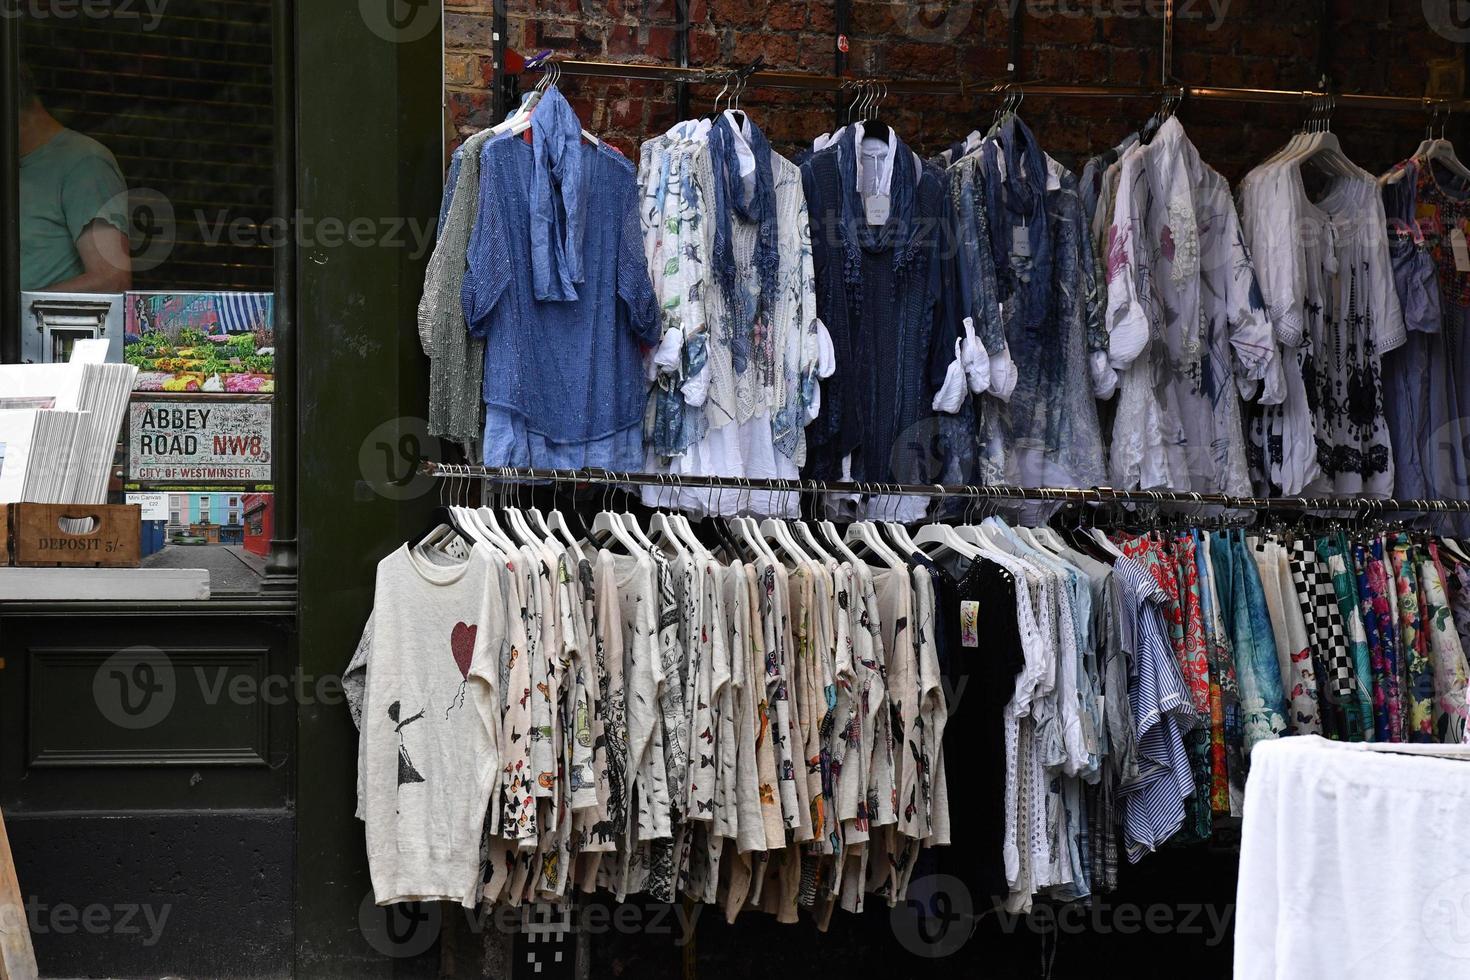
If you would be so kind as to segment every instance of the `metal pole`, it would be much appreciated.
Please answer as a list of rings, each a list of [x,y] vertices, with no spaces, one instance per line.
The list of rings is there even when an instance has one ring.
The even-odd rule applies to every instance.
[[[1295,510],[1352,510],[1378,514],[1404,510],[1427,513],[1470,512],[1470,500],[1408,500],[1331,497],[1239,497],[1225,494],[1143,490],[1125,491],[1108,488],[1022,487],[999,485],[900,484],[691,476],[623,472],[603,470],[562,470],[439,463],[427,460],[421,463],[422,471],[439,479],[475,479],[503,483],[544,482],[620,486],[682,487],[718,489],[940,497],[964,497],[977,499],[1095,503],[1174,504],[1244,510],[1290,509]]]
[[[1011,4],[1012,11],[1009,32],[1008,62],[1007,69],[1008,78],[1013,82],[1019,81],[1022,77],[1023,31],[1023,21],[1026,4]]]
[[[675,7],[678,23],[673,41],[673,54],[678,67],[687,69],[690,65],[689,61],[690,33],[690,15],[689,0],[675,0]],[[684,120],[690,118],[690,95],[687,82],[682,78],[676,82],[675,94],[677,119]]]
[[[836,84],[833,99],[834,119],[833,132],[842,126],[845,107],[844,102],[844,93],[840,90],[841,83],[847,73],[851,8],[850,0],[835,0],[834,23],[834,51],[833,74]]]
[[[494,0],[492,19],[492,98],[493,124],[505,118],[508,109],[505,90],[505,65],[507,53],[507,30],[506,0]]]
[[[1160,86],[1169,86],[1173,80],[1175,5],[1173,0],[1166,0],[1163,21],[1163,40],[1161,56],[1160,79]]]
[[[0,88],[5,94],[0,97],[0,363],[16,363],[20,362],[22,318],[19,270],[20,261],[19,200],[19,111],[13,94],[19,90],[20,19],[7,13],[0,16],[0,79],[5,83]]]
[[[263,588],[273,591],[295,591],[299,565],[297,552],[298,386],[296,348],[297,252],[295,234],[287,234],[275,250],[273,266],[273,337],[277,386],[272,401],[273,512],[270,551]],[[273,208],[291,230],[297,227],[296,105],[294,5],[288,0],[274,0],[272,14],[273,84]]]
[[[1200,85],[1155,87],[1022,83],[1011,85],[1012,90],[1031,96],[1070,98],[1133,98],[1156,99],[1167,92],[1178,92],[1197,100],[1289,105],[1298,106],[1305,99],[1321,93],[1315,90],[1239,88]],[[563,76],[618,78],[656,82],[676,82],[682,79],[692,84],[708,82],[712,68],[630,64],[589,61],[558,61]],[[1338,108],[1380,109],[1420,113],[1435,105],[1457,112],[1470,112],[1470,99],[1427,100],[1421,96],[1343,94],[1335,96]],[[750,79],[751,87],[813,91],[839,92],[841,79],[832,75],[759,69]],[[892,94],[969,98],[983,87],[954,83],[897,79],[874,79],[883,82]],[[1006,83],[998,83],[993,89],[1000,92]]]

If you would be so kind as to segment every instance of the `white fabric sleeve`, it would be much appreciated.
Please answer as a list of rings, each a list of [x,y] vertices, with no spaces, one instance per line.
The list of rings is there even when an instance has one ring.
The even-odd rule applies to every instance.
[[[1368,246],[1368,285],[1372,293],[1370,308],[1372,312],[1377,353],[1381,356],[1404,345],[1407,340],[1407,328],[1393,274],[1392,259],[1389,250],[1387,217],[1381,194],[1377,193],[1376,183],[1371,183],[1368,195],[1370,203],[1362,220],[1368,224],[1366,242]]]
[[[1143,203],[1137,198],[1146,192],[1142,150],[1134,150],[1126,157],[1122,165],[1113,219],[1108,231],[1106,277],[1107,281],[1107,297],[1105,324],[1108,333],[1109,363],[1114,371],[1121,372],[1127,369],[1149,344],[1150,324],[1143,297],[1138,290],[1141,264],[1144,260],[1138,240],[1145,232],[1141,215]]]
[[[989,393],[1002,401],[1008,401],[1018,382],[1019,371],[1006,347],[989,355],[990,378]]]

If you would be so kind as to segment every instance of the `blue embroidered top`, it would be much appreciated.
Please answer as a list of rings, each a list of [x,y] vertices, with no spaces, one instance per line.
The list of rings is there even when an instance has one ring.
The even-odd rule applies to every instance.
[[[914,154],[899,140],[893,155],[889,216],[885,225],[868,225],[858,186],[856,135],[850,130],[835,143],[812,156],[801,168],[810,215],[819,318],[827,325],[835,350],[836,372],[821,383],[821,413],[807,429],[808,459],[804,475],[811,479],[840,480],[844,457],[852,456],[851,479],[870,482],[962,482],[968,474],[974,428],[972,408],[968,397],[956,415],[936,414],[931,407],[935,393],[943,383],[959,337],[950,242],[954,227],[942,174],[930,167],[917,174]]]
[[[613,148],[584,142],[577,116],[556,88],[547,89],[531,119],[532,144],[514,135],[494,138],[481,149],[480,197],[476,224],[469,244],[462,296],[468,329],[486,340],[483,391],[486,413],[483,449],[485,465],[637,470],[643,465],[642,422],[645,390],[640,345],[652,346],[659,341],[661,321],[643,252],[633,166]]]

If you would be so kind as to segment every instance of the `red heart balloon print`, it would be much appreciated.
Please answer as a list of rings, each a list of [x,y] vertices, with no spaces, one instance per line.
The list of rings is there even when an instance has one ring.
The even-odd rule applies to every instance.
[[[462,675],[466,679],[471,662],[477,627],[460,622],[454,626],[451,636],[451,646],[454,659]]]

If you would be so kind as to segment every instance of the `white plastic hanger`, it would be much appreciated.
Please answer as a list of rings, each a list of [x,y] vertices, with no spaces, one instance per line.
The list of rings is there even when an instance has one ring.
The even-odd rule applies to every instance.
[[[648,539],[656,547],[661,546],[665,551],[677,554],[694,554],[676,527],[674,518],[662,510],[663,479],[660,474],[659,491],[656,500],[658,505],[649,519]]]
[[[847,544],[854,547],[860,555],[864,547],[890,567],[896,568],[906,565],[881,537],[873,521],[858,521],[849,526],[845,539]]]
[[[580,547],[570,526],[560,509],[552,509],[546,521],[550,536],[557,536],[559,541],[566,544],[569,550],[573,552],[580,552]]]
[[[610,486],[604,490],[603,509],[596,515],[590,531],[591,543],[600,548],[607,548],[609,541],[622,545],[628,555],[638,555],[643,549],[633,538],[619,515],[612,512],[608,508],[607,494],[611,492]]]
[[[823,545],[818,536],[813,530],[812,523],[798,519],[793,522],[795,535],[802,543],[807,551],[813,555],[819,563],[825,564],[835,562],[841,564],[840,560],[834,556],[829,548]]]
[[[778,550],[783,551],[797,564],[810,563],[815,559],[803,550],[792,533],[790,526],[785,521],[768,517],[760,522],[758,530],[763,540],[769,545],[774,545],[772,552],[779,554]]]
[[[901,522],[894,520],[881,523],[882,528],[887,532],[888,538],[894,546],[898,554],[906,559],[920,550],[906,528]],[[896,492],[888,494],[893,501],[896,511],[903,495]],[[894,492],[899,489],[894,487]]]
[[[736,515],[730,522],[738,540],[746,544],[754,555],[765,557],[773,562],[779,563],[780,559],[771,547],[767,544],[755,519],[747,515]],[[749,507],[751,489],[747,480],[746,502]]]

